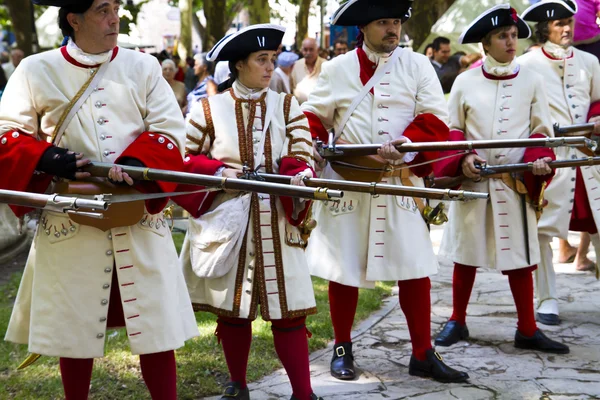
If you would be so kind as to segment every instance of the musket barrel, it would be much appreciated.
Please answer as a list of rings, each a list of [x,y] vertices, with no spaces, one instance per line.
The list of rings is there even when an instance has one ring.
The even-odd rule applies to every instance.
[[[533,168],[533,163],[520,163],[516,164],[510,164],[481,167],[481,175],[484,176],[498,173],[531,171]],[[554,169],[561,168],[576,167],[587,166],[600,165],[600,157],[589,157],[585,158],[581,158],[568,160],[556,160],[547,163],[550,168]]]
[[[578,124],[561,126],[558,124],[553,125],[555,135],[562,135],[570,133],[579,132],[589,132],[594,130],[595,123],[587,123],[583,124]]]
[[[33,193],[28,193],[6,190],[0,190],[0,203],[4,203],[13,205],[44,209],[42,208],[54,209],[62,205],[66,206],[72,204],[75,210],[81,209],[90,211],[107,210],[109,205],[106,201],[95,200],[76,197]]]
[[[399,152],[414,152],[437,151],[487,149],[508,148],[549,147],[556,147],[566,145],[578,147],[591,147],[595,149],[595,144],[585,137],[571,136],[573,137],[547,138],[519,139],[514,140],[508,139],[467,141],[435,142],[409,143],[397,145],[396,148]],[[381,144],[341,144],[335,146],[335,152],[330,151],[328,147],[323,147],[321,152],[323,157],[329,159],[335,159],[347,157],[373,155],[377,154],[377,150],[381,148]]]
[[[307,187],[327,187],[331,189],[372,194],[373,195],[389,195],[426,198],[430,199],[445,200],[457,200],[486,199],[490,196],[486,193],[470,192],[427,188],[363,182],[335,180],[322,179],[316,178],[307,178],[303,180]],[[259,176],[268,181],[289,184],[291,177],[287,176],[270,174],[260,174]]]
[[[279,196],[285,196],[312,199],[315,200],[330,200],[343,197],[343,192],[336,190],[324,190],[307,187],[283,185],[275,183],[263,182],[241,179],[236,179],[206,175],[173,171],[148,168],[119,165],[132,179],[142,181],[159,181],[233,190],[257,192]],[[107,177],[109,170],[116,164],[92,162],[81,169],[84,171],[90,172],[92,176],[101,177]]]

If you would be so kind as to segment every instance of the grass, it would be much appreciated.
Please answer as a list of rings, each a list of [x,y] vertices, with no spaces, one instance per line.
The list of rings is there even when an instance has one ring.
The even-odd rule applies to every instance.
[[[179,399],[196,399],[220,393],[222,385],[228,381],[228,372],[222,351],[214,335],[216,317],[208,313],[195,313],[201,336],[188,342],[177,353]],[[150,398],[140,374],[138,357],[130,355],[125,330],[107,331],[106,356],[95,361],[90,396],[91,400],[137,400]],[[27,355],[27,347],[6,342],[0,342],[0,399],[36,400],[41,399],[60,399],[64,397],[56,358],[44,357],[23,371],[17,372],[16,368]],[[273,346],[270,326],[259,318],[253,325],[253,340],[249,364],[248,379],[254,381],[281,367]],[[313,335],[309,342],[310,350],[314,351],[325,347],[333,336],[330,318],[327,293],[328,283],[321,279],[313,278],[316,299],[319,313],[308,317],[307,325]],[[380,308],[382,299],[390,294],[393,282],[382,282],[373,290],[361,290],[356,321],[362,320],[374,311]],[[16,273],[7,284],[0,288],[0,334],[5,335],[21,275]],[[183,234],[175,233],[174,238],[179,251],[183,238]]]

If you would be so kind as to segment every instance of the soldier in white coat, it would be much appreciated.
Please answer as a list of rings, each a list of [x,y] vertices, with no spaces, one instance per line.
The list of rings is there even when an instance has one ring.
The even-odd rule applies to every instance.
[[[489,149],[440,161],[436,166],[436,175],[465,176],[462,189],[490,193],[489,202],[452,203],[450,207],[449,222],[446,226],[440,253],[454,262],[453,285],[453,314],[435,340],[435,345],[448,346],[469,337],[466,321],[466,311],[478,267],[495,268],[507,275],[517,311],[518,321],[514,341],[515,347],[554,353],[568,353],[568,347],[548,338],[537,328],[534,315],[533,286],[533,272],[540,260],[537,241],[535,204],[539,201],[541,189],[552,180],[552,171],[546,163],[555,159],[552,150],[547,148]],[[472,69],[460,75],[453,86],[449,101],[451,140],[470,140],[521,139],[553,136],[547,99],[540,77],[533,70],[521,66],[515,61],[518,39],[528,38],[532,31],[509,4],[500,4],[487,10],[475,19],[459,38],[459,43],[482,43],[487,56],[481,68]],[[506,173],[482,179],[475,162],[499,165],[533,161],[533,173],[526,172],[522,178]]]
[[[309,120],[313,136],[328,141],[327,129],[335,128],[346,142],[358,144],[385,143],[379,155],[387,162],[390,171],[384,175],[384,182],[424,187],[422,177],[432,172],[429,164],[409,170],[407,166],[427,161],[431,154],[408,154],[405,159],[391,144],[412,141],[447,140],[447,108],[439,82],[429,60],[425,56],[397,47],[402,23],[410,17],[412,1],[394,1],[350,0],[335,12],[332,22],[338,25],[359,25],[364,39],[357,49],[324,64],[316,87],[302,107]],[[347,194],[339,205],[314,204],[313,209],[318,225],[309,242],[307,253],[312,274],[330,281],[329,294],[332,322],[335,334],[335,344],[330,373],[338,379],[353,379],[355,375],[350,334],[358,300],[358,288],[373,288],[376,280],[397,280],[400,288],[399,301],[408,323],[413,349],[409,369],[410,375],[430,377],[443,382],[460,382],[468,379],[468,374],[448,367],[432,347],[430,333],[430,275],[437,273],[438,265],[429,236],[428,228],[417,204],[421,199],[386,196],[371,198],[368,194]],[[342,179],[328,164],[323,171],[323,178]],[[355,98],[358,105],[349,118],[345,117]],[[440,128],[427,131],[418,128],[418,124]]]
[[[519,58],[519,63],[532,69],[541,75],[543,84],[548,93],[552,122],[563,126],[591,122],[596,122],[595,134],[600,133],[600,66],[596,57],[589,53],[578,50],[572,46],[574,21],[573,16],[577,10],[576,2],[559,0],[549,1],[545,0],[530,7],[522,14],[523,20],[537,22],[536,29],[539,43],[544,43],[542,47]],[[557,288],[550,244],[554,236],[567,240],[568,230],[589,232],[598,257],[600,253],[600,239],[598,235],[598,225],[600,221],[600,197],[597,193],[600,188],[600,168],[588,166],[579,168],[564,168],[557,170],[552,184],[546,192],[545,197],[548,202],[538,226],[541,261],[536,272],[537,306],[537,318],[539,322],[549,325],[560,324]],[[593,155],[582,148],[559,148],[556,152],[557,159],[573,159]]]
[[[292,400],[318,400],[311,388],[306,324],[306,316],[317,312],[310,275],[304,252],[305,243],[298,226],[306,217],[310,202],[295,201],[290,198],[252,193],[215,192],[207,196],[201,194],[175,199],[193,215],[181,254],[182,265],[194,309],[212,312],[218,316],[216,334],[223,348],[231,379],[224,389],[223,399],[249,399],[246,374],[252,336],[252,322],[260,312],[263,319],[271,322],[276,351],[288,375],[293,391]],[[302,176],[313,177],[312,143],[306,119],[293,95],[271,91],[268,85],[273,74],[277,50],[286,29],[276,25],[262,24],[250,26],[222,39],[207,55],[211,61],[228,60],[232,74],[229,90],[204,100],[192,109],[187,124],[186,169],[191,172],[199,172],[226,177],[236,177],[249,170],[264,173],[290,175],[294,185],[302,185]]]
[[[122,227],[119,220],[105,230],[77,222],[65,214],[44,210],[27,262],[5,339],[20,344],[28,344],[30,352],[59,358],[66,399],[85,399],[88,395],[94,358],[103,357],[107,328],[125,327],[132,353],[139,354],[142,374],[153,399],[176,399],[176,368],[174,350],[183,346],[186,340],[198,335],[197,325],[183,276],[179,268],[176,250],[162,211],[168,200],[164,198],[140,204],[139,218]],[[162,77],[160,66],[151,56],[117,47],[120,0],[38,0],[35,4],[60,6],[60,24],[64,34],[72,37],[66,46],[27,58],[17,68],[4,93],[0,109],[0,150],[0,188],[40,193],[57,190],[58,186],[48,188],[54,177],[70,179],[60,184],[71,188],[90,174],[77,170],[91,160],[182,170],[185,126],[170,87]],[[158,182],[134,187],[147,192],[173,192],[175,185]],[[120,168],[113,168],[108,177],[126,187],[135,183]],[[13,206],[14,213],[20,217],[31,210]],[[75,113],[68,123],[68,109],[72,106]],[[78,108],[74,101],[78,98],[84,101]]]

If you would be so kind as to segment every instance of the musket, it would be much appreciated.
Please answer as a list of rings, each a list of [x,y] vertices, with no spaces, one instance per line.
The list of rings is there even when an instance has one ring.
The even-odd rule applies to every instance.
[[[119,165],[132,179],[140,181],[160,181],[173,183],[194,185],[212,188],[224,189],[248,192],[256,192],[278,196],[284,196],[325,201],[331,200],[343,197],[343,192],[323,187],[314,188],[297,186],[293,186],[267,182],[262,182],[251,180],[222,177],[149,168]],[[101,177],[107,177],[110,169],[117,164],[94,162],[82,167],[82,171],[89,172],[92,176]]]
[[[98,199],[89,199],[78,197],[63,196],[55,194],[43,194],[15,191],[0,189],[0,203],[41,209],[63,213],[75,213],[94,218],[103,218],[102,213],[97,211],[106,211],[109,206],[109,202],[102,199],[101,195]]]
[[[557,122],[553,126],[555,136],[559,137],[563,137],[568,136],[572,133],[585,132],[589,133],[594,130],[595,123],[589,123],[560,126]]]
[[[480,175],[484,177],[496,174],[507,173],[515,173],[529,171],[533,171],[533,162],[528,163],[521,163],[498,165],[490,166],[486,164],[475,163],[475,167],[480,170]],[[546,163],[551,169],[600,165],[600,156],[598,157],[590,157],[565,160],[557,160]],[[455,177],[447,177],[433,178],[431,188],[446,188],[458,186],[464,181],[468,179],[464,176],[459,176]]]
[[[489,194],[485,193],[457,190],[439,189],[383,184],[372,182],[373,183],[339,180],[332,180],[306,177],[302,180],[307,187],[326,187],[343,191],[366,193],[372,195],[390,195],[397,196],[416,197],[429,199],[453,201],[465,201],[479,199],[489,199]],[[270,174],[257,174],[259,178],[268,182],[272,182],[282,184],[290,184],[291,177],[289,176]]]
[[[558,138],[510,139],[488,140],[464,141],[440,142],[403,143],[395,146],[399,152],[414,152],[437,151],[462,150],[491,149],[502,148],[516,148],[545,147],[552,148],[563,146],[586,147],[594,151],[596,150],[597,143],[585,137],[562,137]],[[323,142],[317,141],[317,149],[322,158],[333,160],[345,157],[350,157],[376,155],[378,150],[381,148],[382,144],[339,144],[325,145]]]

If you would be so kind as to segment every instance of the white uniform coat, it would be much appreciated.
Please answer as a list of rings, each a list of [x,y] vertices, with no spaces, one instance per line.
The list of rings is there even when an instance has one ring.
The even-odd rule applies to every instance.
[[[367,194],[346,192],[340,204],[315,203],[313,207],[314,216],[318,224],[310,239],[307,254],[312,275],[353,287],[373,287],[376,280],[402,280],[417,279],[436,274],[438,263],[433,251],[428,229],[413,199],[409,197],[382,196],[374,198]],[[356,109],[346,125],[341,138],[351,143],[360,144],[381,143],[401,136],[406,128],[419,113],[431,113],[447,123],[447,108],[441,87],[430,61],[422,55],[398,48],[401,54],[396,64],[373,89],[374,94],[368,93]],[[337,126],[348,108],[363,86],[360,77],[360,64],[356,49],[323,64],[322,71],[316,88],[302,107],[303,111],[316,115],[326,129]],[[343,179],[328,165],[321,176],[326,179]],[[423,180],[411,174],[413,186],[424,187]],[[390,57],[386,55],[380,58],[377,69],[384,67]],[[383,179],[390,184],[402,184],[399,177]]]
[[[117,272],[126,326],[132,353],[141,354],[161,352],[181,347],[187,339],[198,335],[195,318],[178,263],[177,254],[163,214],[146,215],[135,225],[111,229],[106,232],[72,222],[66,214],[44,212],[41,219],[47,221],[36,233],[6,335],[6,340],[29,345],[29,351],[43,355],[76,358],[102,357],[104,353],[105,335],[113,269]],[[119,49],[97,88],[86,101],[68,126],[60,145],[94,160],[112,162],[144,131],[156,132],[156,143],[174,152],[182,151],[185,138],[184,122],[171,89],[162,77],[160,65],[150,56],[124,49]],[[24,60],[14,73],[2,99],[0,115],[0,124],[3,132],[14,129],[44,140],[52,133],[63,110],[88,79],[92,70],[80,64],[64,48],[32,56]],[[13,132],[8,139],[17,140],[19,135]]]
[[[590,106],[596,102],[600,101],[600,65],[597,58],[591,54],[573,48],[573,57],[562,60],[553,59],[541,49],[535,50],[518,58],[520,64],[530,67],[542,76],[542,82],[548,93],[552,122],[563,126],[567,125],[587,123]],[[556,170],[556,174],[545,193],[545,198],[548,202],[538,225],[539,233],[553,237],[567,239],[570,220],[574,201],[576,174],[575,168],[562,168]],[[600,222],[600,166],[581,167],[581,171],[585,185],[590,206],[597,228]],[[575,148],[562,147],[555,150],[557,159],[567,159],[588,157],[583,153]]]
[[[510,188],[500,179],[484,179],[480,182],[465,181],[460,189],[490,193],[489,201],[451,202],[448,222],[445,228],[440,254],[455,262],[465,265],[498,269],[502,271],[524,268],[539,263],[540,257],[535,212],[532,205],[527,205],[528,238],[525,238],[523,213],[520,195]],[[482,68],[471,69],[459,75],[452,88],[449,101],[450,129],[462,131],[466,140],[525,139],[535,133],[553,136],[546,94],[540,77],[528,67],[522,67],[517,75],[509,79],[491,79],[485,76]],[[499,165],[523,162],[524,148],[492,149],[476,150],[478,154],[491,165]],[[530,262],[527,261],[525,241],[529,242]]]
[[[250,319],[256,318],[259,302],[261,316],[266,320],[295,318],[317,312],[312,284],[304,250],[300,243],[299,229],[288,222],[281,201],[275,196],[253,194],[244,242],[229,272],[220,278],[203,279],[196,276],[192,269],[190,251],[195,238],[186,237],[181,255],[183,270],[192,301],[196,310],[210,311],[223,316]],[[188,137],[186,146],[188,154],[207,154],[232,168],[241,169],[244,163],[253,168],[255,153],[259,149],[266,108],[266,93],[256,100],[243,99],[232,90],[210,98],[192,109],[187,127]],[[274,95],[277,103],[268,105],[275,108],[265,142],[262,166],[259,171],[265,173],[279,173],[283,158],[289,158],[303,168],[312,168],[312,144],[306,120],[295,98],[288,94]],[[217,194],[211,206],[210,211],[232,197],[229,193]]]

